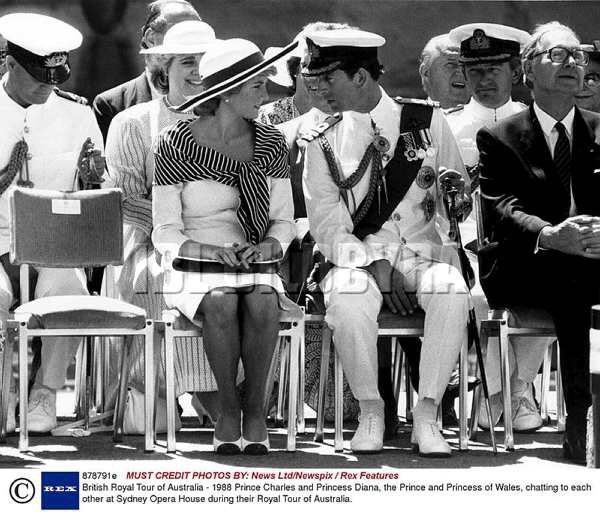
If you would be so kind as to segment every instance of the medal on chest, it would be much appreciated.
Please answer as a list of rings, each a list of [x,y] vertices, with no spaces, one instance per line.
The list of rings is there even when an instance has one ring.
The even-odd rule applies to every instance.
[[[435,154],[435,149],[433,146],[432,138],[430,130],[426,127],[422,127],[422,124],[417,122],[411,130],[400,134],[399,139],[401,142],[404,154],[408,161],[413,161],[422,160],[428,157],[433,157]]]

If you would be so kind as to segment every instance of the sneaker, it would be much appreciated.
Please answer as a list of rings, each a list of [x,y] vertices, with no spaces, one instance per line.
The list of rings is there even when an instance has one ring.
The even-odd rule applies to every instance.
[[[500,392],[490,396],[490,407],[492,415],[494,428],[497,425],[503,412],[503,406],[502,395]],[[485,400],[482,391],[481,395],[479,411],[478,424],[481,429],[488,430],[490,427],[490,422],[488,418]]]
[[[383,440],[385,427],[383,402],[378,403],[374,402],[369,402],[367,407],[365,402],[361,402],[361,413],[359,416],[359,425],[350,444],[351,450],[355,453],[379,453],[383,448]]]
[[[28,414],[28,431],[34,433],[48,433],[57,426],[56,409],[56,392],[48,388],[41,386],[34,386],[29,397]]]
[[[512,396],[512,418],[513,430],[518,433],[525,433],[535,431],[543,426],[543,421],[536,407],[532,391],[532,384],[525,384],[525,388],[514,392]]]

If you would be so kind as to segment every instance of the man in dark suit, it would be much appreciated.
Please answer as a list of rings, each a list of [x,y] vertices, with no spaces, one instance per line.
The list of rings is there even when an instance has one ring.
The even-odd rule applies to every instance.
[[[160,95],[155,91],[150,81],[152,73],[160,64],[159,58],[154,55],[145,55],[146,69],[137,77],[97,95],[93,103],[95,115],[105,140],[112,119],[116,114],[133,105],[140,103],[147,102]],[[202,20],[193,6],[187,0],[157,0],[148,5],[148,17],[141,30],[142,35],[141,46],[144,49],[160,45],[167,30],[176,23],[187,20]]]
[[[590,306],[600,301],[600,148],[594,141],[600,132],[600,115],[576,108],[573,99],[581,88],[588,55],[581,48],[579,39],[570,28],[554,22],[538,27],[523,52],[523,69],[533,88],[534,103],[526,110],[502,121],[490,130],[482,129],[477,136],[480,158],[482,199],[491,243],[480,255],[480,279],[489,301],[495,306],[527,305],[547,309],[553,317],[561,350],[561,361],[568,416],[563,448],[566,457],[578,463],[585,460],[586,411],[591,402],[589,390],[589,346]]]

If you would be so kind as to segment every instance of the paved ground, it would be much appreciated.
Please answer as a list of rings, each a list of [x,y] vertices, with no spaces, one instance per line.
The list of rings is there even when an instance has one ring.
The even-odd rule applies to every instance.
[[[468,452],[454,452],[452,459],[424,459],[412,453],[409,442],[410,426],[402,426],[396,439],[388,441],[382,454],[355,456],[348,452],[335,453],[333,449],[333,428],[326,428],[325,444],[313,443],[314,419],[307,419],[306,434],[298,436],[298,448],[296,453],[285,452],[286,437],[284,429],[271,428],[270,435],[273,452],[267,457],[254,458],[243,456],[222,458],[211,453],[212,429],[198,427],[198,422],[186,401],[184,405],[184,427],[177,435],[177,455],[166,454],[164,436],[160,434],[156,454],[143,453],[143,437],[127,436],[122,444],[113,443],[111,434],[107,432],[79,438],[42,436],[30,438],[31,454],[20,454],[17,449],[17,436],[10,436],[6,445],[0,445],[0,468],[32,468],[57,466],[68,461],[82,469],[93,467],[106,468],[111,461],[134,461],[136,469],[148,467],[176,469],[190,467],[192,462],[195,469],[238,467],[255,468],[295,468],[299,469],[322,468],[383,468],[424,469],[439,468],[490,470],[515,470],[515,474],[527,470],[528,474],[552,470],[553,476],[569,470],[574,473],[581,468],[562,459],[562,435],[556,432],[555,425],[548,426],[533,434],[515,435],[516,452],[505,452],[502,447],[503,432],[501,426],[497,428],[496,437],[500,451],[494,457],[488,433],[479,432],[480,442],[472,442]],[[72,393],[63,392],[59,400],[59,414],[66,415],[72,405]],[[458,430],[451,430],[444,433],[455,450],[458,446]],[[352,434],[352,425],[347,425],[344,436],[347,447]],[[313,413],[307,409],[307,416]]]

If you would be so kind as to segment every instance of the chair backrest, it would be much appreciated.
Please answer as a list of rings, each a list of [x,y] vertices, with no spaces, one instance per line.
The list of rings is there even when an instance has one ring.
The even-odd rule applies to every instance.
[[[68,268],[113,265],[123,264],[123,224],[121,191],[115,188],[72,192],[18,188],[13,189],[9,199],[10,211],[9,221],[10,231],[10,259],[13,264],[28,264],[46,267],[59,267]]]

